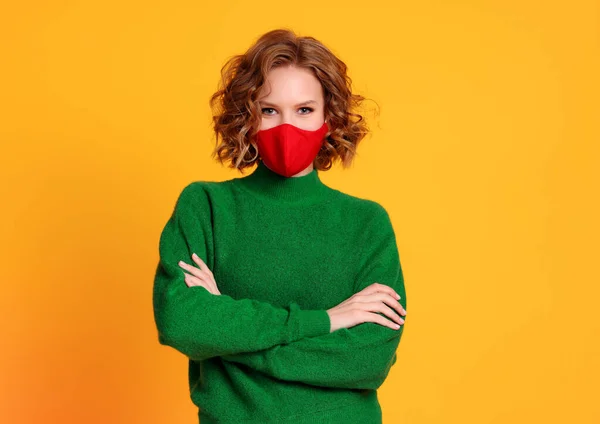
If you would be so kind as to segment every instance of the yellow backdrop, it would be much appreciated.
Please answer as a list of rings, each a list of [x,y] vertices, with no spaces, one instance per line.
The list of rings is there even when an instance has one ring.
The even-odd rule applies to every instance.
[[[543,1],[327,1],[279,2],[110,1],[12,2],[0,14],[2,184],[0,334],[0,421],[4,423],[196,423],[196,410],[188,396],[186,358],[173,349],[159,345],[152,315],[151,294],[159,234],[181,189],[191,180],[222,180],[239,175],[209,158],[213,143],[208,98],[217,87],[220,67],[229,56],[243,52],[261,33],[283,26],[320,39],[348,64],[355,90],[381,105],[381,116],[370,119],[373,134],[362,142],[354,167],[321,173],[326,185],[380,202],[388,209],[396,230],[406,283],[409,313],[396,364],[380,392],[385,423],[599,423],[600,329],[597,311],[600,280],[597,265],[600,209],[598,205],[600,40],[598,1],[547,2]]]

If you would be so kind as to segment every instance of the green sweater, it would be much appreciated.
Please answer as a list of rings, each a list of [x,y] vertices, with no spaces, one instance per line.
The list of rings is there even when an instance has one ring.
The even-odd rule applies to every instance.
[[[221,182],[196,180],[184,187],[160,236],[159,261],[154,280],[153,305],[159,344],[170,346],[185,355],[189,362],[188,374],[191,399],[197,407],[200,424],[281,423],[373,424],[382,422],[382,413],[376,391],[382,384],[396,360],[396,352],[404,327],[396,330],[371,322],[330,332],[330,320],[327,311],[376,281],[391,286],[401,297],[400,302],[406,310],[406,295],[395,235],[388,213],[379,203],[346,194],[323,184],[316,169],[306,176],[285,178],[260,163],[253,173]],[[213,273],[221,294],[215,296],[202,286],[188,287],[184,280],[185,271],[177,264],[180,260],[197,267],[191,256],[195,251]]]

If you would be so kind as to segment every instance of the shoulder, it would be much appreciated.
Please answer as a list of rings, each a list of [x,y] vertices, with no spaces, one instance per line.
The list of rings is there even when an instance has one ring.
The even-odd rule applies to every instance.
[[[191,215],[198,216],[205,215],[207,216],[211,214],[211,187],[218,183],[211,181],[196,180],[186,183],[179,191],[174,206],[174,213],[180,216]]]
[[[230,207],[234,198],[232,186],[232,180],[218,181],[198,180],[194,180],[183,186],[178,195],[174,209],[180,213],[190,213],[199,216],[211,217],[219,205],[221,209],[226,209]]]
[[[343,205],[344,209],[348,211],[356,217],[367,223],[374,221],[388,221],[390,220],[388,212],[382,204],[372,199],[352,195],[336,190],[338,194],[340,201]]]
[[[341,200],[344,204],[337,204],[343,212],[349,225],[356,227],[364,240],[388,240],[395,239],[396,233],[388,210],[379,202],[372,199],[350,195],[339,191]]]
[[[196,204],[209,201],[211,198],[230,191],[230,188],[232,180],[218,181],[196,180],[188,183],[181,189],[178,197],[177,202],[181,202],[184,204]]]
[[[208,182],[204,181],[193,181],[188,183],[181,189],[176,202],[176,208],[186,207],[206,200],[207,193],[206,186]]]

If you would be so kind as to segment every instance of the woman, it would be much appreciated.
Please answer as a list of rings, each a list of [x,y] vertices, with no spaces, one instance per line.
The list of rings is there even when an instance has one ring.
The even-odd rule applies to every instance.
[[[380,423],[382,419],[377,392],[396,360],[396,350],[402,334],[406,304],[405,288],[394,231],[386,210],[375,201],[354,197],[324,185],[318,172],[329,169],[335,159],[347,167],[367,129],[360,115],[352,111],[363,98],[352,93],[345,65],[313,37],[297,37],[293,32],[283,29],[266,32],[245,54],[233,57],[223,69],[223,87],[211,98],[217,142],[214,155],[238,170],[257,165],[252,174],[224,181],[194,181],[181,191],[172,214],[160,236],[160,258],[154,282],[153,303],[159,343],[170,346],[189,357],[189,386],[201,423]]]

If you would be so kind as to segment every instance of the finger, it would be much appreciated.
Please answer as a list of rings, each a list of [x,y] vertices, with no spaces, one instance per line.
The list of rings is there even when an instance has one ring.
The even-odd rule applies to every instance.
[[[389,286],[376,282],[375,282],[363,290],[366,294],[371,294],[377,292],[389,293],[392,296],[398,299],[401,297],[394,289]]]
[[[190,287],[202,287],[204,288],[212,294],[215,294],[214,290],[211,288],[209,284],[202,280],[189,274],[186,274],[185,278],[186,284]]]
[[[376,282],[375,284],[377,285],[379,291],[384,293],[388,293],[393,297],[397,299],[400,299],[401,297],[393,288],[387,285]]]
[[[213,275],[212,272],[202,259],[195,253],[192,254],[192,260],[193,258],[194,262],[198,264],[200,268],[201,269],[212,276]]]
[[[192,257],[196,263],[200,266],[200,269],[181,261],[178,263],[181,267],[189,272],[193,275],[205,281],[207,285],[206,288],[214,294],[221,294],[218,288],[213,274],[204,262],[200,258],[199,256],[194,253]]]
[[[397,310],[399,315],[406,315],[404,308],[396,298],[388,293],[388,291],[383,292],[377,291],[372,291],[371,293],[363,294],[362,292],[356,296],[355,301],[363,303],[368,303],[373,301],[378,300],[387,304]]]
[[[186,273],[184,277],[186,281],[191,283],[191,285],[201,285],[207,287],[208,287],[208,282],[205,280],[192,275]]]
[[[206,273],[206,272],[194,267],[192,267],[193,275],[202,280],[210,289],[213,292],[217,290],[217,286],[213,276],[210,274]]]
[[[186,263],[180,260],[179,264],[182,268],[198,278],[208,278],[209,274],[202,270],[192,265]]]
[[[196,282],[190,277],[192,277],[190,274],[184,273],[184,280],[187,286],[190,287],[195,286],[196,284]]]
[[[201,270],[207,274],[210,278],[213,288],[216,293],[220,294],[215,278],[213,273],[202,259],[195,253],[194,254],[193,252],[192,257],[196,264],[198,264]]]
[[[380,297],[381,301],[393,308],[401,315],[406,315],[406,311],[405,310],[398,300],[387,294],[380,294]]]
[[[368,313],[369,317],[366,319],[370,322],[373,322],[381,325],[387,327],[397,330],[401,327],[400,325],[387,319],[384,317],[376,313]]]
[[[393,321],[397,322],[399,324],[403,324],[404,320],[393,310],[385,304],[381,302],[377,301],[378,302],[371,302],[364,306],[368,306],[368,310],[372,312],[378,312],[382,313],[388,317]]]
[[[214,294],[218,292],[220,293],[213,278],[209,276],[205,273],[201,271],[194,267],[192,267],[195,272],[193,275],[187,274],[185,275],[189,275],[195,279],[194,281],[200,282],[207,290]]]
[[[207,289],[207,284],[201,279],[190,274],[185,273],[184,279],[189,287],[194,286],[205,286]]]
[[[394,310],[386,304],[384,303],[379,303],[379,311],[390,318],[394,321],[399,324],[404,324],[405,320]]]

